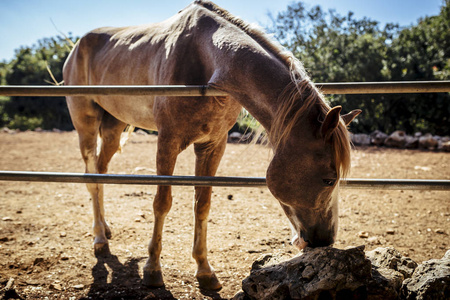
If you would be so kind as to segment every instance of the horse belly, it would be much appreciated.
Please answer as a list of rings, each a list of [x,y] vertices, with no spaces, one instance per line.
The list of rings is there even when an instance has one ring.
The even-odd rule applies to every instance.
[[[157,131],[153,110],[154,102],[154,97],[148,96],[107,96],[103,97],[97,97],[94,101],[102,107],[106,111],[119,120],[126,123],[140,128]]]

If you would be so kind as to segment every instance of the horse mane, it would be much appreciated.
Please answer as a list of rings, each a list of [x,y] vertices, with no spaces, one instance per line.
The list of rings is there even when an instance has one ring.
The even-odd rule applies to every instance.
[[[216,14],[240,29],[253,39],[260,45],[282,62],[286,66],[290,73],[291,81],[279,96],[278,99],[279,106],[270,128],[270,139],[273,150],[283,146],[287,138],[297,122],[309,112],[313,107],[318,108],[319,113],[318,120],[323,120],[331,108],[327,103],[322,93],[318,90],[310,79],[305,70],[302,63],[289,51],[285,50],[283,46],[274,40],[271,36],[266,33],[258,26],[250,24],[231,14],[226,10],[207,0],[197,0],[193,2]],[[330,141],[334,154],[336,169],[338,176],[344,177],[348,174],[350,167],[350,153],[351,145],[347,127],[341,119],[335,131],[331,134]]]

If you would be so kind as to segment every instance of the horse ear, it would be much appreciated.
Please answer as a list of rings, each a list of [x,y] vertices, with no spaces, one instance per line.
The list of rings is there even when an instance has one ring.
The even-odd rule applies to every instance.
[[[359,115],[362,111],[363,110],[357,109],[355,110],[353,110],[349,113],[341,116],[344,122],[347,126],[353,121],[355,117]]]
[[[339,123],[340,117],[340,112],[342,108],[341,106],[335,106],[328,112],[321,126],[321,133],[322,137],[326,140],[330,137],[331,133],[336,129]]]

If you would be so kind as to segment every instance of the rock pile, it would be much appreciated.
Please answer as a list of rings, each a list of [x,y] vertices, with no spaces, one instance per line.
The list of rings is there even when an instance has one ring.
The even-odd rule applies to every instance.
[[[344,250],[328,247],[309,249],[305,249],[302,254],[292,259],[283,261],[282,257],[266,255],[254,262],[250,275],[242,281],[242,291],[235,296],[234,300],[295,299],[450,299],[450,251],[448,251],[442,259],[434,259],[419,265],[407,257],[402,257],[400,253],[392,248],[378,248],[372,251],[364,252],[364,246]]]
[[[419,149],[434,150],[450,152],[450,137],[446,136],[444,137],[434,136],[429,133],[423,135],[422,133],[417,133],[413,136],[408,135],[403,131],[396,131],[389,135],[377,130],[370,134],[351,134],[352,144],[359,146],[383,146],[395,148],[410,149]]]
[[[352,143],[357,146],[376,146],[381,147],[381,146],[404,149],[419,149],[443,151],[450,152],[450,137],[448,136],[443,137],[439,136],[434,136],[429,133],[425,134],[419,133],[414,134],[414,136],[408,135],[403,131],[396,131],[389,135],[377,130],[370,134],[351,134]],[[231,132],[228,137],[228,143],[249,143],[252,141],[253,137],[252,133],[243,134],[238,132]],[[259,139],[257,143],[261,142]]]

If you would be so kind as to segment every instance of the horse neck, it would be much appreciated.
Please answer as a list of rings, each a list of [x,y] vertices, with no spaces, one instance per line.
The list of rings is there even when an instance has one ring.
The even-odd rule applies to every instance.
[[[275,58],[270,56],[266,57],[249,51],[249,53],[240,53],[237,55],[230,55],[228,52],[221,56],[216,56],[220,65],[215,71],[208,84],[211,86],[226,92],[235,100],[241,104],[251,115],[257,119],[266,130],[269,131],[274,117],[278,109],[279,103],[279,96],[290,82],[290,75],[287,68],[279,61]]]

